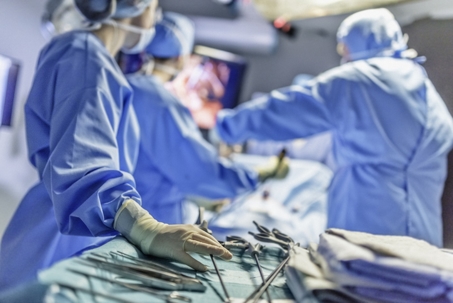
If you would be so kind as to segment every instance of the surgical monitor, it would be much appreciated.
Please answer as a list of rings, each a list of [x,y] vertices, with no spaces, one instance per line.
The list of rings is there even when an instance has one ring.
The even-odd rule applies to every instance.
[[[184,79],[184,83],[187,93],[180,99],[190,110],[198,126],[202,129],[209,129],[214,127],[217,112],[223,108],[234,108],[239,102],[239,96],[243,80],[247,65],[245,59],[240,56],[227,52],[202,46],[196,46],[188,64],[180,75]],[[179,79],[175,79],[175,85]]]

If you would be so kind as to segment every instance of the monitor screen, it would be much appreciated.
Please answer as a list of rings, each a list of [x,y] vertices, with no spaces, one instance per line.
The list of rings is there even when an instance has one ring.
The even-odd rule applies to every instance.
[[[10,126],[12,119],[13,105],[15,97],[16,88],[20,67],[20,65],[17,61],[5,56],[0,55],[0,117],[1,121],[0,125]]]
[[[192,114],[197,125],[202,129],[210,129],[215,126],[215,122],[218,111],[224,108],[234,108],[239,102],[239,96],[246,68],[246,63],[245,59],[237,55],[227,52],[202,46],[196,46],[193,53],[190,58],[189,62],[184,69],[173,82],[173,86],[178,87],[184,87],[184,93],[177,94],[183,103],[188,107]]]

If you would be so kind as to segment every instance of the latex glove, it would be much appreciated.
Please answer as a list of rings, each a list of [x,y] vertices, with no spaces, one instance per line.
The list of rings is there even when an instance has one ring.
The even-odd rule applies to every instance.
[[[261,182],[263,182],[270,178],[281,179],[285,178],[289,172],[289,159],[286,157],[282,157],[272,156],[266,164],[259,166],[255,168],[258,173],[258,177]]]
[[[231,203],[231,199],[227,198],[221,199],[209,199],[204,197],[191,195],[189,195],[185,197],[188,201],[192,202],[198,206],[200,207],[204,207],[205,210],[215,212],[220,212],[223,208]]]
[[[207,267],[190,256],[187,252],[193,252],[203,254],[210,254],[221,257],[225,259],[232,259],[231,253],[220,245],[216,239],[207,233],[192,225],[168,225],[157,221],[134,200],[128,199],[118,211],[115,217],[114,228],[122,234],[132,243],[139,247],[141,251],[145,254],[171,259],[181,262],[188,265],[198,271],[206,271]]]

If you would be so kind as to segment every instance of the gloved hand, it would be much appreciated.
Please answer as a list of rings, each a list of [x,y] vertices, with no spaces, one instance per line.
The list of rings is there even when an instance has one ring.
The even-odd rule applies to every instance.
[[[151,255],[175,260],[188,265],[198,271],[206,271],[207,267],[190,256],[187,252],[194,252],[202,254],[210,254],[221,257],[225,259],[232,259],[231,253],[220,245],[215,238],[193,225],[168,225],[157,221],[134,200],[130,199],[123,203],[122,207],[118,211],[115,217],[114,228],[122,234],[131,242],[139,247],[143,253]]]
[[[204,197],[192,195],[188,195],[185,199],[195,204],[199,207],[203,207],[205,210],[215,212],[220,212],[222,208],[223,208],[231,203],[231,199],[227,198],[221,199],[209,199]]]
[[[281,179],[285,178],[289,172],[289,159],[284,156],[282,157],[272,156],[266,164],[259,166],[255,168],[258,174],[259,181],[263,182],[270,178]]]

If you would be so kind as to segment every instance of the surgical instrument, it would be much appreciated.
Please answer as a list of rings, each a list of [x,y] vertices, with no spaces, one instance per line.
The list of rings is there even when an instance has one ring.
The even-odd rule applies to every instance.
[[[245,239],[241,237],[237,236],[227,236],[226,238],[226,242],[223,244],[225,247],[230,246],[237,248],[243,248],[243,249],[247,248],[247,251],[255,261],[259,271],[262,281],[263,285],[265,282],[265,278],[259,261],[258,256],[261,252],[263,248],[263,246],[262,245],[258,243],[254,245],[249,242]],[[268,301],[271,302],[271,298],[269,293],[266,289],[266,292],[268,297]]]
[[[106,260],[96,256],[88,255],[84,261],[94,263],[102,268],[107,269],[123,277],[133,279],[139,281],[147,286],[167,290],[180,290],[199,291],[204,292],[207,288],[197,279],[184,277],[175,275],[167,272],[157,271],[153,269],[135,265],[127,262],[119,262],[119,260]]]
[[[110,278],[104,277],[97,275],[88,273],[74,269],[69,268],[68,271],[89,277],[94,278],[122,286],[129,289],[138,291],[148,293],[163,300],[168,303],[175,303],[188,302],[188,303],[192,302],[192,299],[188,297],[180,295],[176,292],[172,292],[169,294],[165,294],[162,292],[145,287],[140,285],[123,282]]]
[[[253,221],[259,232],[256,234],[252,232],[249,232],[254,238],[260,241],[265,242],[273,243],[278,245],[288,252],[295,245],[299,245],[300,244],[295,244],[293,239],[287,235],[275,228],[271,230],[259,224],[255,221]],[[288,255],[271,274],[266,280],[266,283],[264,283],[251,294],[245,301],[245,303],[252,299],[254,303],[258,301],[262,294],[267,290],[269,286],[275,279],[290,259],[289,252]]]
[[[273,243],[278,245],[284,249],[289,250],[294,243],[293,239],[287,235],[274,228],[272,231],[263,226],[262,226],[255,221],[253,221],[259,232],[259,233],[248,232],[257,240],[263,242]]]
[[[289,254],[279,265],[271,274],[266,280],[266,282],[259,286],[244,302],[245,303],[251,301],[249,300],[254,300],[251,302],[255,303],[258,302],[263,293],[265,292],[278,275],[283,269],[288,262],[290,258]]]
[[[221,285],[226,297],[227,302],[229,302],[231,301],[230,297],[223,280],[221,276],[220,272],[218,268],[215,260],[212,254],[210,254],[210,257],[214,266],[216,272],[220,281]],[[204,220],[203,220],[199,227],[206,232],[208,232],[209,234],[207,227],[207,222]]]
[[[134,301],[128,300],[117,297],[107,294],[84,288],[72,285],[68,283],[60,282],[53,284],[49,287],[51,287],[50,291],[57,292],[54,290],[52,290],[52,287],[61,287],[71,289],[75,291],[78,291],[87,293],[92,295],[93,296],[97,296],[123,303],[137,303]]]
[[[262,245],[258,243],[254,245],[252,243],[248,243],[248,248],[247,250],[248,252],[254,259],[258,268],[262,280],[263,286],[266,282],[262,269],[262,268],[260,264],[258,256],[261,252],[263,248],[263,246]],[[266,290],[266,294],[268,298],[268,302],[270,303],[272,302],[270,294],[267,288]]]
[[[284,147],[280,152],[278,156],[278,160],[276,168],[274,172],[273,173],[262,180],[262,184],[267,180],[271,178],[275,177],[275,176],[280,168],[281,165],[285,156],[286,156],[286,150]],[[267,194],[269,194],[268,191]],[[264,192],[263,193],[264,195]]]
[[[214,258],[212,254],[210,256],[215,269],[221,283],[221,285],[225,294],[226,298],[226,302],[230,302],[231,300],[231,299],[224,283],[222,278],[221,277],[220,273]]]
[[[139,264],[135,263],[127,262],[117,259],[109,258],[101,254],[95,253],[91,253],[93,256],[105,259],[105,262],[112,264],[112,263],[126,267],[136,271],[143,272],[151,276],[174,282],[180,283],[182,282],[189,281],[194,283],[198,281],[194,278],[182,275],[179,273],[162,266],[163,267],[155,266],[150,266],[144,267]],[[87,258],[90,259],[90,256]],[[95,258],[93,259],[100,260]]]
[[[223,246],[228,249],[231,248],[245,249],[248,248],[248,241],[241,237],[237,236],[226,236],[226,241],[224,242],[220,242],[222,245]]]
[[[203,219],[204,213],[204,209],[203,207],[199,207],[199,215],[197,220],[198,226],[200,229],[208,233],[208,234],[212,234],[212,231],[209,230],[207,221]],[[218,277],[225,295],[226,297],[227,302],[231,302],[231,299],[225,285],[218,268],[215,260],[212,254],[210,254],[210,257],[213,264]]]
[[[136,257],[130,255],[120,251],[115,251],[117,252],[110,252],[111,257],[121,257],[129,260],[133,262],[152,267],[153,268],[160,270],[167,271],[176,275],[179,275],[184,277],[191,278],[193,278],[183,273],[181,273],[173,269],[153,261]]]

